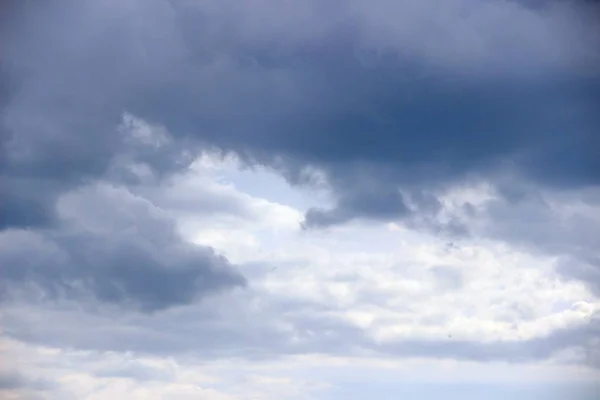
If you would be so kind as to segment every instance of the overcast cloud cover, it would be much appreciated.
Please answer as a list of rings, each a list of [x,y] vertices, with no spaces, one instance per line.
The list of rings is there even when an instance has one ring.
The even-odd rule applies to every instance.
[[[304,0],[8,0],[0,8],[0,397],[10,399],[400,399],[597,399],[600,393],[600,7],[595,1],[527,0]]]

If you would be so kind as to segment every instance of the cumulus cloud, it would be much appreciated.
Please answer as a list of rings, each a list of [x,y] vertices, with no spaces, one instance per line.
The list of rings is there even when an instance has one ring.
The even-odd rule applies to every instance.
[[[515,363],[544,360],[565,351],[575,351],[574,360],[583,361],[580,353],[588,354],[595,347],[593,326],[589,324],[599,307],[597,300],[578,282],[563,281],[554,269],[553,259],[546,256],[532,256],[485,243],[461,242],[450,250],[442,239],[402,230],[391,234],[374,227],[367,230],[358,228],[332,236],[294,238],[295,232],[280,233],[278,240],[260,241],[259,247],[237,254],[239,269],[251,279],[246,290],[232,293],[224,292],[205,302],[188,304],[157,314],[133,316],[110,311],[95,315],[82,315],[77,306],[58,303],[58,307],[38,309],[36,305],[15,304],[4,309],[4,321],[11,336],[25,341],[61,348],[67,346],[96,351],[132,351],[136,354],[211,359],[241,357],[260,360],[284,355],[320,353],[357,356],[365,352],[385,357],[426,357],[486,361],[501,360]],[[225,254],[239,252],[226,242],[221,244]],[[377,250],[366,246],[368,239],[378,244]],[[238,221],[228,221],[233,230]],[[52,321],[64,321],[59,326]]]
[[[69,0],[43,3],[24,1],[2,2],[0,13],[0,288],[3,335],[26,343],[89,351],[210,360],[234,357],[259,360],[319,353],[339,356],[418,357],[522,363],[565,357],[568,361],[598,367],[600,255],[599,134],[600,43],[595,2],[462,0],[449,2],[371,0],[317,1]],[[146,392],[158,379],[150,367],[102,368],[73,377],[75,398],[97,379],[119,381],[103,397]],[[161,389],[159,396],[196,396],[193,382],[186,380]],[[250,386],[297,387],[285,380],[253,374],[243,379]],[[11,390],[29,382],[20,372],[0,373],[0,384]],[[215,173],[203,163],[233,161],[232,169]],[[299,202],[288,185],[319,197]],[[226,399],[240,394],[215,389],[201,394]],[[255,398],[273,396],[260,388]]]
[[[5,230],[0,235],[0,259],[3,266],[1,292],[6,296],[18,288],[32,284],[41,291],[41,295],[53,298],[69,297],[81,300],[90,295],[101,301],[132,306],[148,311],[160,310],[173,305],[184,304],[215,291],[245,285],[245,280],[224,257],[216,254],[212,249],[199,247],[186,242],[178,236],[172,221],[147,201],[136,197],[126,190],[100,184],[93,187],[82,188],[61,198],[59,208],[63,219],[63,229],[47,233],[22,230]]]

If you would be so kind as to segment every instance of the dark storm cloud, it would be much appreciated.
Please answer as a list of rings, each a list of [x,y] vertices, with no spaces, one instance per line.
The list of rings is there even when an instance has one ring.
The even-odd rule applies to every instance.
[[[226,260],[209,249],[184,242],[176,233],[172,220],[152,212],[140,212],[146,206],[124,190],[111,192],[117,196],[112,198],[103,192],[89,194],[85,201],[89,206],[76,215],[71,215],[78,205],[71,204],[58,211],[58,202],[73,196],[73,190],[81,186],[92,187],[97,180],[110,180],[119,184],[135,185],[146,179],[158,179],[189,164],[191,159],[182,150],[194,152],[195,145],[182,140],[174,142],[164,138],[160,128],[141,125],[125,112],[125,99],[131,98],[136,81],[134,71],[127,67],[129,50],[136,44],[124,37],[122,47],[120,33],[126,34],[128,23],[111,12],[127,11],[128,4],[114,3],[68,2],[53,3],[21,2],[3,3],[9,17],[2,27],[2,57],[0,61],[1,111],[0,211],[2,283],[0,289],[4,298],[22,295],[21,290],[36,288],[46,298],[69,298],[81,301],[91,296],[97,300],[151,311],[189,302],[213,292],[243,285],[245,281]],[[81,224],[101,212],[104,217],[93,222],[104,222],[101,228]],[[142,166],[150,177],[137,176],[134,168]]]
[[[13,7],[12,20],[3,33],[2,81],[8,81],[11,90],[3,94],[2,119],[2,149],[4,153],[0,173],[2,211],[0,227],[39,226],[55,220],[54,209],[55,202],[62,192],[105,175],[117,157],[125,155],[133,160],[150,163],[157,173],[167,172],[186,160],[174,146],[162,146],[158,149],[132,144],[118,127],[122,124],[124,115],[123,98],[135,83],[131,71],[121,62],[127,62],[127,40],[120,46],[118,23],[93,18],[94,6],[91,2],[65,2],[53,3],[24,2]],[[179,142],[175,147],[187,145]]]
[[[114,1],[66,2],[23,7],[17,18],[3,62],[8,74],[20,75],[20,86],[3,107],[3,123],[14,135],[2,143],[8,154],[2,174],[9,194],[8,204],[19,204],[14,198],[28,197],[14,179],[43,178],[69,187],[104,174],[113,155],[125,145],[115,128],[125,111],[167,128],[176,144],[187,143],[146,159],[159,170],[177,168],[181,150],[199,144],[237,152],[249,162],[272,165],[296,184],[307,165],[322,171],[338,202],[332,210],[311,210],[307,215],[306,226],[330,225],[361,217],[387,219],[424,210],[422,204],[411,205],[406,196],[420,196],[425,190],[508,167],[522,175],[556,188],[598,184],[597,138],[599,85],[596,73],[599,56],[596,20],[583,3],[547,2],[545,6],[529,7],[521,3],[472,0],[440,4],[423,1],[268,2]],[[28,203],[38,214],[13,210],[2,225],[29,225],[44,220],[57,195],[47,190]]]
[[[61,215],[62,229],[57,231],[6,230],[0,234],[1,294],[5,296],[19,295],[18,290],[31,285],[40,290],[45,299],[71,298],[84,302],[89,295],[100,301],[138,308],[144,311],[162,310],[174,305],[185,304],[211,293],[246,284],[244,279],[225,258],[214,253],[211,249],[184,242],[175,232],[173,222],[145,200],[135,197],[125,190],[100,185],[67,195],[62,201],[61,210],[68,215]]]
[[[53,240],[25,237],[9,231],[2,234],[16,237],[3,238],[4,245],[11,245],[11,249],[3,249],[0,258],[3,264],[1,292],[5,293],[19,284],[33,283],[41,289],[44,295],[52,298],[64,296],[82,300],[90,293],[100,301],[138,307],[145,311],[160,310],[173,305],[184,304],[212,292],[244,284],[244,279],[233,271],[226,259],[215,254],[212,250],[182,243],[172,239],[156,243],[140,236],[135,232],[130,234],[94,235],[80,234],[57,238]]]

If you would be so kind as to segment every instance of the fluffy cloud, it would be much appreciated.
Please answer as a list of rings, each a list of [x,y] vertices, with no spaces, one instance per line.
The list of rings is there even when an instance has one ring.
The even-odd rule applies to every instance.
[[[131,305],[150,311],[188,302],[203,295],[226,288],[245,285],[245,279],[237,273],[224,257],[216,255],[212,249],[194,246],[182,240],[175,231],[173,223],[149,202],[134,196],[125,190],[103,185],[80,189],[61,198],[58,209],[64,220],[63,229],[45,234],[22,230],[4,230],[0,239],[0,262],[4,266],[1,293],[5,294],[23,285],[32,284],[41,291],[41,296],[85,298],[89,294],[101,301]]]
[[[156,314],[118,317],[119,311],[107,309],[96,315],[83,315],[69,303],[57,302],[55,307],[38,310],[39,305],[13,305],[5,308],[4,319],[12,337],[59,347],[70,346],[95,350],[134,351],[141,354],[195,354],[196,358],[238,356],[257,358],[306,353],[358,354],[363,351],[402,356],[516,361],[546,359],[566,350],[584,354],[573,356],[582,363],[595,347],[594,316],[600,306],[595,296],[580,282],[566,280],[554,270],[560,259],[545,253],[531,254],[490,239],[461,238],[452,243],[427,231],[419,233],[396,225],[348,226],[332,233],[304,232],[281,215],[300,218],[300,212],[267,201],[254,217],[252,211],[260,201],[252,196],[243,196],[231,183],[210,181],[204,170],[180,179],[188,197],[199,195],[209,199],[212,189],[219,197],[227,187],[231,199],[240,199],[245,214],[195,213],[195,221],[189,222],[190,209],[186,205],[177,225],[201,246],[211,246],[236,262],[241,273],[251,279],[244,291],[218,293],[205,302],[195,303],[190,298],[168,297],[170,285],[141,285],[146,291],[139,293],[125,286],[134,300],[146,300],[144,296],[164,294],[166,303],[185,305]],[[149,202],[109,187],[101,186],[67,195],[58,203],[64,219],[72,218],[91,232],[120,232],[130,219],[148,221]],[[203,294],[203,288],[187,274],[203,272],[199,266],[186,272],[180,280],[174,259],[164,270],[175,275],[173,289],[178,296]],[[93,273],[106,270],[101,263],[77,270],[105,283],[114,281],[115,276],[97,277]],[[141,226],[135,234],[141,238],[154,235],[163,238],[164,229]],[[119,206],[102,208],[105,198],[119,197]],[[241,236],[251,238],[251,246],[239,242]],[[94,335],[100,325],[109,335]],[[127,199],[144,207],[127,207]],[[196,182],[195,191],[185,182]],[[162,244],[161,255],[169,248]],[[210,283],[218,290],[218,280]],[[55,320],[65,321],[55,326]]]
[[[328,385],[313,376],[293,377],[273,373],[299,357],[336,358],[338,362],[422,358],[488,366],[495,362],[556,364],[560,375],[572,367],[593,375],[599,364],[600,222],[598,114],[600,45],[594,2],[464,0],[444,3],[429,1],[318,1],[66,0],[42,5],[26,1],[3,2],[0,20],[0,288],[3,353],[33,352],[55,366],[78,351],[97,359],[78,371],[66,366],[64,379],[35,363],[0,369],[0,389],[12,397],[83,398],[154,396],[160,398],[270,399],[285,391],[292,398],[307,398]],[[241,378],[228,376],[222,385],[203,385],[179,375],[181,366],[230,361],[280,364],[267,372],[249,366]],[[110,353],[122,366],[97,366]]]

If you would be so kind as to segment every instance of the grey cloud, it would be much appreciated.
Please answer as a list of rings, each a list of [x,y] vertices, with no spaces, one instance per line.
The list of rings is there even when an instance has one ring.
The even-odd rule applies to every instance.
[[[48,298],[73,298],[81,301],[90,295],[103,302],[132,306],[147,311],[160,310],[174,305],[187,303],[223,289],[244,286],[245,280],[224,257],[215,254],[213,250],[184,242],[176,233],[173,223],[146,201],[135,197],[125,190],[104,186],[86,188],[64,200],[71,215],[63,217],[64,228],[58,231],[40,232],[10,230],[0,233],[0,262],[2,269],[1,293],[6,297],[13,294],[24,285],[32,284]]]
[[[7,370],[3,371],[0,371],[0,392],[4,390],[15,390],[19,389],[40,390],[47,390],[57,386],[53,383],[42,379],[33,378],[26,376],[15,370]]]
[[[35,266],[18,272],[30,271],[37,275],[33,282],[45,282],[47,293],[77,289],[74,285],[55,284],[57,278],[88,279],[87,288],[98,297],[117,302],[133,301],[149,309],[158,305],[147,297],[152,294],[165,303],[184,305],[153,315],[115,315],[110,309],[98,314],[82,314],[66,302],[38,308],[8,304],[4,310],[3,328],[7,335],[21,340],[53,346],[85,349],[200,358],[233,357],[263,358],[289,354],[320,352],[331,354],[360,354],[374,352],[383,356],[418,356],[466,359],[480,361],[499,360],[518,362],[545,359],[563,350],[580,349],[583,359],[590,365],[598,366],[598,325],[595,317],[589,323],[555,331],[544,337],[521,341],[483,343],[452,338],[437,340],[406,340],[384,344],[374,342],[364,331],[348,323],[329,316],[334,309],[309,302],[300,302],[281,297],[264,298],[252,290],[214,297],[211,302],[187,305],[189,298],[175,297],[168,293],[169,285],[137,287],[132,281],[145,274],[128,275],[131,269],[125,268],[122,274],[93,263],[90,271],[63,269],[65,253],[69,252],[93,259],[91,249],[99,242],[104,255],[98,262],[113,255],[111,241],[105,236],[114,236],[114,240],[123,241],[120,233],[136,226],[135,240],[162,244],[170,234],[168,217],[146,200],[131,195],[128,191],[107,185],[98,185],[62,196],[58,209],[64,223],[83,232],[77,245],[64,246],[69,243],[60,237],[44,237],[37,233],[20,234],[39,243],[26,245],[28,249],[41,249],[28,255],[27,261]],[[564,238],[562,242],[550,234],[549,241],[536,241],[536,229],[548,230],[557,225],[550,217],[550,210],[525,195],[523,202],[504,210],[505,214],[493,218],[493,230],[486,233],[510,237],[526,246],[536,245],[545,252],[552,248],[572,253],[577,245],[587,243],[581,239],[564,233],[583,231],[568,224],[559,226],[567,231],[556,230],[552,233]],[[432,269],[442,286],[449,288],[460,284],[461,278],[442,267]],[[172,280],[185,297],[193,285],[189,274],[176,272]],[[521,214],[535,211],[540,214],[530,218],[547,222],[541,225],[530,225],[534,231],[528,231],[513,221],[526,221]],[[104,286],[115,281],[129,286],[128,298],[110,297],[114,286]],[[4,242],[7,249],[20,253],[14,235],[12,242]],[[494,203],[493,212],[497,213],[509,204]],[[152,263],[150,277],[164,275],[154,273]],[[161,244],[161,254],[170,252]],[[45,261],[51,270],[39,267]],[[597,236],[589,235],[590,246]],[[184,282],[178,279],[182,276],[191,280]],[[51,266],[46,260],[55,261]],[[107,266],[120,264],[111,262]]]
[[[53,205],[60,191],[61,185],[54,182],[49,182],[42,179],[23,177],[14,177],[0,176],[0,185],[2,204],[0,211],[0,228],[23,226],[38,226],[42,227],[52,225],[55,221]]]
[[[592,255],[588,258],[581,258],[581,255],[568,255],[563,257],[559,263],[557,270],[564,276],[573,279],[579,280],[585,283],[593,293],[600,296],[600,255],[596,250],[594,255]]]
[[[383,221],[387,221],[419,214],[434,215],[441,209],[441,205],[436,197],[425,191],[402,191],[395,185],[389,182],[394,179],[391,175],[364,165],[358,167],[362,172],[348,173],[344,172],[342,176],[330,181],[334,186],[337,197],[336,207],[330,210],[314,208],[308,210],[305,217],[305,227],[325,227],[350,221],[357,218],[368,218]]]
[[[21,388],[24,384],[24,378],[19,374],[15,372],[4,372],[0,374],[0,390],[12,389]]]
[[[497,169],[510,169],[517,178],[562,191],[600,183],[598,156],[598,35],[594,11],[581,4],[551,2],[533,9],[516,2],[461,1],[444,3],[425,1],[266,2],[216,1],[64,1],[58,2],[21,2],[9,25],[3,26],[0,76],[1,96],[0,174],[2,294],[15,294],[16,287],[29,282],[59,302],[63,297],[81,299],[82,291],[108,303],[131,304],[148,311],[185,303],[216,290],[241,286],[244,281],[225,260],[208,250],[183,243],[161,212],[118,191],[104,203],[93,191],[74,201],[72,191],[102,179],[136,186],[138,177],[124,173],[124,167],[144,163],[158,180],[184,168],[201,149],[214,148],[239,154],[246,162],[270,165],[294,184],[307,184],[302,175],[307,166],[322,172],[337,203],[332,209],[313,209],[306,214],[306,226],[325,226],[362,218],[388,219],[436,213],[441,206],[429,194],[458,181],[494,176]],[[448,342],[408,342],[386,347],[370,344],[361,331],[342,322],[298,315],[290,331],[274,323],[257,324],[265,314],[231,307],[211,310],[205,304],[198,315],[188,309],[166,311],[158,320],[138,315],[129,322],[98,328],[110,318],[72,314],[62,323],[25,315],[7,318],[7,334],[29,340],[84,348],[176,352],[201,347],[205,355],[258,354],[301,351],[347,351],[356,347],[402,355],[437,355],[484,359],[521,359],[545,357],[561,347],[575,345],[563,335],[521,344],[483,344]],[[132,143],[120,127],[126,111],[166,130],[167,143],[157,147]],[[511,235],[498,224],[495,236]],[[573,240],[563,251],[576,250]],[[563,245],[555,237],[545,243]],[[291,343],[291,332],[300,340]]]
[[[6,51],[2,64],[2,79],[11,83],[11,89],[2,105],[2,147],[4,154],[0,176],[2,203],[9,205],[1,211],[0,227],[37,226],[41,223],[54,222],[54,205],[61,193],[110,173],[115,161],[124,157],[130,162],[147,162],[159,174],[187,164],[181,152],[170,146],[155,148],[132,143],[120,127],[125,111],[120,94],[127,92],[132,71],[123,67],[124,75],[119,75],[115,66],[104,65],[97,69],[104,61],[127,60],[127,48],[110,41],[116,39],[113,24],[102,25],[102,21],[93,18],[93,14],[110,15],[111,9],[91,2],[74,3],[66,1],[53,5],[27,2],[17,5],[13,2],[13,17],[3,38]],[[66,27],[85,30],[80,36]],[[20,30],[25,26],[36,26],[27,32]],[[81,48],[94,49],[90,54]],[[184,142],[176,146],[187,146]]]
[[[306,213],[305,224],[306,227],[336,225],[353,219],[358,215],[368,214],[370,218],[383,219],[394,219],[409,213],[410,211],[404,201],[401,193],[393,187],[378,187],[379,190],[374,190],[368,187],[355,189],[357,185],[353,185],[353,188],[349,190],[344,194],[335,209],[327,210],[312,208]]]
[[[509,165],[521,174],[553,187],[598,184],[598,159],[595,154],[598,97],[596,23],[584,4],[550,2],[540,9],[513,2],[463,1],[434,6],[428,1],[316,2],[267,3],[162,1],[95,2],[91,1],[24,6],[10,35],[5,74],[22,74],[19,87],[3,105],[3,123],[18,139],[3,142],[8,156],[1,174],[11,183],[15,176],[53,178],[69,188],[104,174],[114,155],[126,146],[115,128],[125,111],[166,127],[174,140],[171,149],[142,157],[159,171],[181,168],[180,158],[186,150],[197,151],[199,146],[213,146],[238,153],[249,162],[270,165],[288,175],[309,166],[322,170],[339,203],[333,210],[312,210],[307,216],[307,226],[329,225],[357,218],[398,218],[413,212],[395,188],[417,195],[429,189]],[[52,204],[56,197],[52,192],[35,197],[43,204]],[[16,221],[17,211],[11,225],[36,223],[30,220]],[[19,186],[7,185],[10,193],[19,193]],[[40,220],[50,206],[39,206]]]
[[[132,354],[168,356],[180,359],[204,359],[238,357],[253,359],[271,358],[286,355],[316,353],[347,356],[376,355],[383,357],[425,357],[468,360],[484,362],[499,361],[518,363],[545,360],[563,351],[574,350],[582,352],[575,361],[598,368],[598,325],[595,316],[587,323],[556,330],[544,336],[518,341],[468,341],[453,337],[436,339],[403,339],[383,343],[373,340],[365,331],[342,320],[329,316],[311,304],[281,305],[262,309],[251,299],[243,306],[224,298],[210,305],[188,306],[159,314],[151,318],[146,315],[125,318],[110,314],[83,314],[70,308],[38,310],[20,307],[5,311],[6,334],[16,339],[46,345],[98,351],[132,352]],[[271,299],[270,304],[278,303],[278,299]]]

